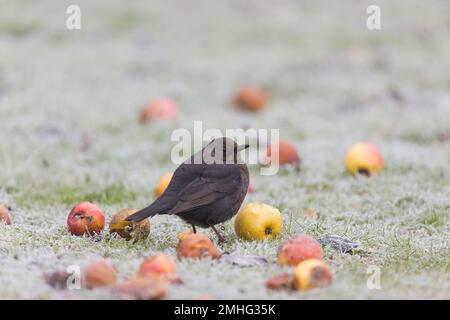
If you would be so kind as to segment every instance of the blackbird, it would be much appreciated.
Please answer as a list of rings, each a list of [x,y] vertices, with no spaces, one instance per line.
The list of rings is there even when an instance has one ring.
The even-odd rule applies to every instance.
[[[247,193],[249,182],[249,173],[247,167],[238,153],[248,147],[248,145],[238,146],[234,140],[222,137],[213,140],[204,148],[190,157],[176,169],[170,182],[164,193],[150,205],[125,219],[134,223],[157,214],[171,214],[176,215],[192,226],[194,234],[197,226],[203,228],[211,227],[218,237],[220,242],[225,241],[224,237],[216,230],[215,225],[231,219],[238,211]]]

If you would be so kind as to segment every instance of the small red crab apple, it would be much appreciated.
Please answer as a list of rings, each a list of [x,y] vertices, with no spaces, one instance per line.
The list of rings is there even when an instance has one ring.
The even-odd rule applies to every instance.
[[[259,88],[251,86],[243,86],[237,91],[233,100],[233,104],[238,110],[245,111],[256,112],[260,111],[266,107],[267,101],[267,97],[263,91]]]
[[[93,289],[99,287],[111,286],[115,284],[117,280],[117,273],[113,266],[109,262],[105,260],[101,259],[102,260],[97,260],[92,262],[85,268],[84,273],[84,280],[86,288]]]
[[[203,234],[187,234],[179,240],[176,250],[177,254],[177,258],[180,260],[186,258],[194,258],[201,259],[207,257],[214,259],[218,258],[220,256],[220,252],[217,248],[207,236]]]
[[[175,274],[176,270],[175,269],[175,264],[171,258],[166,255],[162,254],[159,254],[148,257],[141,263],[139,271],[140,274],[153,274],[158,275],[171,274]]]
[[[305,260],[314,258],[315,259],[323,259],[323,251],[321,246],[312,236],[305,234],[299,234],[288,240],[284,242],[278,251],[278,264],[283,265],[287,265],[294,266]]]
[[[73,207],[68,216],[67,220],[67,224],[69,232],[73,235],[81,236],[82,235],[87,234],[91,235],[98,234],[103,230],[105,222],[105,217],[102,211],[98,207],[93,204],[89,202],[83,201]]]
[[[361,174],[368,176],[370,176],[375,173],[378,173],[382,171],[384,166],[384,160],[382,155],[379,149],[375,146],[369,143],[365,142],[361,142],[353,145],[347,152],[345,159],[345,164],[347,169],[352,175]]]
[[[277,151],[276,150],[278,147],[278,165],[283,166],[289,164],[293,165],[298,170],[300,170],[300,164],[301,160],[299,155],[294,145],[286,141],[281,141],[268,145],[267,150],[267,156],[266,161],[268,166],[272,160],[277,160],[272,154]]]
[[[11,223],[11,219],[9,214],[9,210],[5,207],[0,205],[0,223],[4,223],[8,225],[12,224]]]
[[[128,279],[119,284],[115,289],[120,298],[136,300],[149,300],[160,299],[164,297],[167,293],[167,287],[169,283],[167,279],[158,276],[153,274],[148,274],[142,275],[139,273]]]
[[[150,103],[145,106],[140,116],[139,121],[143,124],[148,122],[152,120],[173,120],[177,119],[178,115],[178,108],[175,102],[170,99],[166,97],[161,97],[151,101]]]

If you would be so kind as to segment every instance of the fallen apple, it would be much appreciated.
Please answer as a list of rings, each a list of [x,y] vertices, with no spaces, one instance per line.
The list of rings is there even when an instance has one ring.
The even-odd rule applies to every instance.
[[[87,289],[92,289],[100,287],[111,286],[115,284],[117,280],[117,275],[116,270],[112,267],[110,263],[105,260],[98,260],[90,263],[84,270],[84,284]]]
[[[130,208],[121,210],[114,214],[110,222],[109,229],[111,234],[117,234],[123,238],[127,240],[135,239],[133,240],[135,241],[143,240],[147,239],[150,233],[150,219],[148,218],[136,223],[129,222],[125,220],[128,216],[138,211],[135,209]]]
[[[176,274],[175,264],[169,256],[162,254],[158,254],[146,258],[140,265],[139,273],[144,275],[145,274],[163,275],[170,274]]]
[[[345,159],[345,165],[348,171],[353,175],[360,174],[370,176],[375,173],[378,173],[382,171],[384,166],[384,160],[382,155],[379,149],[373,145],[369,143],[365,142],[361,142],[353,145],[347,152]]]
[[[206,235],[202,234],[194,234],[190,235],[187,235],[184,239],[179,241],[176,250],[178,259],[189,258],[197,258],[199,259],[209,257],[215,259],[220,256],[220,252],[212,242]]]
[[[3,223],[7,225],[10,225],[11,223],[11,219],[8,208],[5,207],[0,205],[0,224]]]
[[[294,166],[298,171],[300,168],[300,161],[301,163],[300,157],[295,147],[291,143],[284,141],[280,141],[272,143],[267,146],[267,156],[265,161],[265,165],[270,165],[277,164],[280,166],[282,166],[290,164]],[[278,148],[278,158],[276,152]]]
[[[313,288],[317,288],[326,286],[330,284],[332,280],[332,274],[329,267],[324,261],[317,259],[309,259],[300,263],[295,267],[294,272],[294,281],[293,279],[294,288],[298,290],[304,290]]]
[[[154,196],[157,197],[161,196],[164,192],[168,186],[172,178],[173,174],[171,173],[165,173],[158,181],[156,187],[154,191]]]
[[[142,275],[139,274],[129,279],[124,281],[117,286],[116,291],[119,295],[128,299],[142,300],[161,299],[166,295],[167,291],[167,287],[168,283],[166,279],[157,276],[152,274]]]
[[[73,207],[68,216],[67,220],[67,224],[69,232],[73,235],[80,236],[86,234],[90,235],[99,234],[103,230],[105,222],[105,217],[102,211],[98,207],[93,204],[89,202],[83,201]]]
[[[255,240],[274,239],[281,232],[283,225],[282,217],[279,210],[271,206],[266,204],[253,202],[246,205],[238,214],[235,220],[235,231],[238,236],[246,240]]]
[[[260,111],[266,107],[267,101],[267,97],[264,92],[260,89],[252,86],[245,86],[240,88],[236,93],[233,101],[234,105],[238,110],[255,112]]]
[[[192,232],[192,230],[186,230],[182,231],[180,234],[179,232],[178,239],[179,240],[184,240],[186,237],[191,235],[195,233]]]
[[[306,234],[300,234],[284,242],[278,251],[278,263],[281,265],[285,265],[296,266],[301,262],[305,260],[314,258],[317,259],[323,259],[323,252],[322,248],[318,242],[311,236]]]
[[[153,100],[147,105],[144,108],[141,113],[139,120],[142,124],[147,122],[151,120],[173,120],[177,119],[178,115],[178,108],[175,102],[170,99],[165,97],[161,97]]]

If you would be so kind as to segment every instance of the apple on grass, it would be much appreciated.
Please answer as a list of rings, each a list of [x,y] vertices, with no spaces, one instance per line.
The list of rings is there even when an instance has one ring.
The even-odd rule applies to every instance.
[[[294,145],[286,141],[280,141],[272,143],[267,146],[267,156],[265,161],[266,165],[277,164],[280,166],[293,165],[297,171],[300,170],[300,166],[301,160],[299,155]],[[278,151],[278,158],[277,155],[277,149]]]
[[[98,207],[91,203],[86,201],[83,201],[73,207],[68,216],[67,220],[67,224],[69,232],[73,235],[80,236],[87,234],[91,236],[95,234],[99,234],[103,230],[105,222],[105,216],[101,210]]]
[[[164,297],[167,293],[167,286],[169,282],[165,278],[157,276],[153,274],[148,274],[142,275],[138,273],[134,276],[120,283],[116,288],[116,293],[122,298],[137,300],[149,300],[160,299]]]
[[[148,257],[141,263],[138,274],[141,275],[153,275],[162,277],[172,284],[179,284],[183,283],[182,279],[176,274],[175,264],[172,259],[168,256],[163,254],[158,254]]]
[[[117,234],[128,241],[129,240],[134,239],[135,242],[141,240],[147,239],[150,233],[150,219],[148,218],[141,221],[137,223],[129,222],[125,220],[126,218],[136,212],[137,212],[137,209],[130,208],[126,209],[123,209],[114,214],[110,222],[109,229],[111,234]]]
[[[353,175],[359,174],[369,176],[382,171],[384,166],[384,160],[381,151],[375,146],[369,143],[365,142],[361,142],[353,145],[347,152],[345,159],[345,165],[348,171]]]
[[[176,250],[178,259],[191,258],[195,258],[200,259],[209,257],[210,258],[215,259],[220,256],[220,252],[213,243],[205,234],[187,234],[178,242]]]
[[[161,121],[162,120],[176,120],[178,116],[178,108],[176,103],[170,99],[166,97],[161,97],[153,100],[148,104],[144,108],[141,113],[139,120],[142,124],[146,123],[153,120]]]
[[[186,229],[188,230],[185,230],[180,233],[179,232],[178,239],[179,241],[184,240],[186,237],[194,234],[192,230],[190,229]]]
[[[110,263],[105,260],[97,260],[92,262],[85,268],[84,273],[84,282],[87,289],[92,289],[96,288],[101,287],[111,286],[115,284],[117,280],[117,272]]]
[[[253,202],[246,205],[238,214],[235,220],[235,230],[237,235],[243,239],[248,240],[255,240],[274,239],[281,232],[283,225],[281,214],[279,210],[271,206],[266,204]]]
[[[141,263],[139,271],[140,274],[153,274],[157,275],[172,274],[176,274],[175,264],[169,256],[162,254],[157,254],[152,256],[148,257]]]
[[[294,275],[293,284],[295,289],[300,290],[304,290],[314,288],[318,288],[326,286],[330,284],[332,280],[332,274],[330,269],[327,264],[323,261],[319,259],[307,259],[296,266],[294,270]]]
[[[0,224],[3,223],[7,225],[10,225],[12,223],[8,208],[5,207],[0,205]]]
[[[171,173],[167,173],[163,175],[158,181],[154,191],[154,196],[157,197],[161,196],[164,192],[168,186],[172,178],[173,174]]]
[[[234,105],[238,110],[245,111],[256,112],[260,111],[266,107],[267,101],[267,97],[265,93],[259,88],[247,85],[242,87],[237,91],[233,100]]]
[[[299,234],[288,240],[284,242],[278,251],[278,264],[283,265],[297,266],[301,262],[305,260],[313,258],[318,259],[323,259],[323,251],[321,246],[312,236],[305,234]]]

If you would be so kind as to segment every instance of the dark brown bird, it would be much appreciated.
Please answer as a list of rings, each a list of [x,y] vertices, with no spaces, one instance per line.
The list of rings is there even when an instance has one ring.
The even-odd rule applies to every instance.
[[[239,146],[231,138],[218,138],[209,143],[206,147],[192,156],[177,168],[165,192],[149,206],[128,217],[127,220],[137,222],[157,214],[175,214],[188,223],[192,225],[195,234],[197,226],[203,228],[211,227],[221,242],[226,240],[215,228],[216,224],[222,223],[232,218],[238,211],[247,193],[249,182],[249,174],[247,166],[240,157],[239,152],[246,149],[248,145]]]

